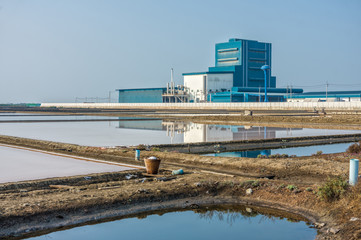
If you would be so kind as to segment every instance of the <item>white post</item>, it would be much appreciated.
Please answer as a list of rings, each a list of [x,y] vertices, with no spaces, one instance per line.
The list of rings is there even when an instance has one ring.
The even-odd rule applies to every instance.
[[[358,180],[359,163],[359,160],[357,159],[351,159],[350,161],[349,178],[349,183],[350,185],[355,186],[357,184]]]

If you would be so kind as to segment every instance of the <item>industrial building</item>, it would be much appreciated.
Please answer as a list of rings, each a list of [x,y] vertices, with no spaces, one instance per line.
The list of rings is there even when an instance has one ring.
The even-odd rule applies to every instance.
[[[361,100],[361,91],[328,91],[326,92],[307,92],[300,94],[289,95],[286,97],[288,102],[360,102]]]
[[[215,44],[215,67],[209,67],[207,72],[187,73],[183,73],[185,88],[188,90],[190,102],[257,102],[265,100],[265,85],[267,85],[268,97],[268,101],[273,101],[277,102],[285,100],[284,96],[292,92],[292,94],[298,93],[302,93],[303,89],[292,89],[276,88],[276,77],[272,76],[271,43],[266,43],[250,40],[231,38],[228,42]],[[265,79],[264,73],[261,67],[267,65],[269,69]]]
[[[232,38],[227,42],[215,44],[215,67],[209,67],[207,72],[183,73],[183,85],[175,86],[173,80],[173,72],[171,83],[165,88],[131,89],[119,89],[119,103],[152,102],[158,103],[161,102],[258,102],[265,101],[265,89],[268,93],[267,100],[276,102],[285,101],[287,94],[299,94],[304,91],[301,89],[296,89],[276,88],[276,77],[272,76],[271,43],[266,43],[250,40]],[[266,76],[261,68],[264,64],[268,67]]]
[[[121,103],[148,103],[146,102],[153,103],[162,103],[163,101],[162,94],[166,93],[166,88],[140,88],[138,89],[119,89],[115,90],[118,91],[119,95],[118,102]]]

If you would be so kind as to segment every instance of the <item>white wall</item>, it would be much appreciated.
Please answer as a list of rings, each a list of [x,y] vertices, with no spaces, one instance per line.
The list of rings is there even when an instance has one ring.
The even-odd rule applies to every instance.
[[[233,86],[233,73],[216,74],[208,73],[209,74],[187,75],[184,76],[184,84],[189,90],[190,95],[190,99],[197,103],[197,100],[202,101],[206,101],[206,95],[210,90],[213,92],[220,91],[223,89],[230,90]],[[206,86],[204,86],[203,81],[204,76],[206,79]]]
[[[188,89],[190,96],[190,100],[192,100],[195,102],[197,102],[197,98],[201,101],[206,100],[204,99],[205,91],[203,81],[204,76],[206,76],[206,74],[200,74],[198,75],[185,75],[184,78],[184,86]]]
[[[206,136],[206,130],[207,126],[206,124],[190,123],[187,127],[184,132],[184,143],[201,142],[205,142],[207,141]]]

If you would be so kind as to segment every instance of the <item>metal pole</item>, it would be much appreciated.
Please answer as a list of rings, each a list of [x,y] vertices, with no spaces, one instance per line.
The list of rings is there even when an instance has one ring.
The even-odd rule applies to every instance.
[[[290,93],[292,99],[292,84],[291,86]]]
[[[264,71],[265,81],[265,97],[264,102],[268,102],[267,93],[267,70],[271,69],[270,68],[268,65],[264,65],[260,68]]]
[[[265,87],[265,93],[264,102],[268,102],[267,91],[267,70],[264,70],[265,85],[264,89]]]
[[[172,87],[171,93],[174,94],[174,87],[173,74],[173,68],[171,68],[171,89]]]
[[[326,82],[326,101],[327,103],[328,93],[328,82]]]

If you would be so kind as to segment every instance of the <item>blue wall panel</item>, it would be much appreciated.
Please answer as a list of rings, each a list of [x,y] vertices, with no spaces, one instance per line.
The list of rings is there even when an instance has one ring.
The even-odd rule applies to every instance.
[[[119,103],[161,103],[163,102],[162,97],[162,95],[165,89],[130,89],[128,90],[118,90],[119,94]]]

